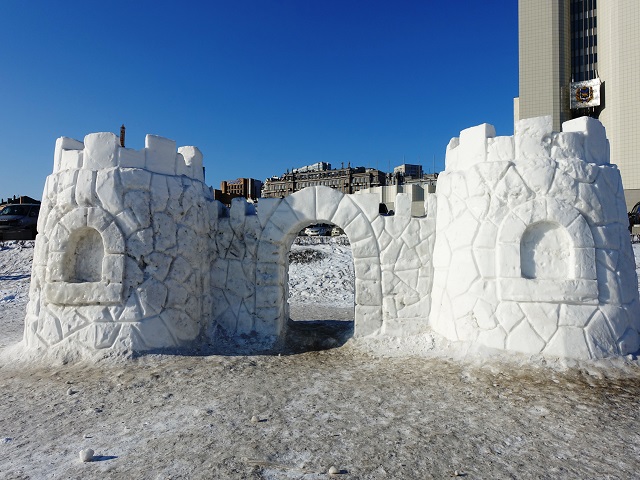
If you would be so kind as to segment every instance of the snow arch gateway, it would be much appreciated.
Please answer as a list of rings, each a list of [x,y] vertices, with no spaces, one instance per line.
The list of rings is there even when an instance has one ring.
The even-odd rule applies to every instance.
[[[286,285],[288,264],[288,252],[299,231],[307,225],[317,223],[331,223],[343,229],[351,244],[355,271],[355,290],[354,337],[367,336],[378,332],[382,324],[382,279],[379,249],[371,223],[371,217],[378,216],[378,202],[372,198],[370,203],[376,209],[364,208],[350,197],[334,189],[322,186],[304,189],[283,199],[264,199],[260,200],[259,217],[267,209],[266,220],[258,243],[256,277],[256,315],[271,334],[279,338],[285,334],[288,317],[286,306],[288,301]]]

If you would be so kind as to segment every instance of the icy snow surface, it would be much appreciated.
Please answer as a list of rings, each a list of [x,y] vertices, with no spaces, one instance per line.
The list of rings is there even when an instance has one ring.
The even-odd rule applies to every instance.
[[[604,362],[572,363],[572,369],[539,359],[507,364],[487,357],[472,364],[434,357],[393,358],[366,354],[348,344],[340,348],[294,355],[272,356],[228,356],[150,355],[119,362],[80,363],[71,365],[20,364],[0,355],[0,478],[131,478],[326,479],[332,465],[341,472],[335,479],[416,479],[464,477],[469,478],[636,478],[640,467],[640,368],[637,361],[617,358],[615,365]],[[307,312],[313,304],[350,306],[352,292],[339,292],[342,284],[349,288],[349,247],[331,245],[294,246],[293,251],[307,249],[323,253],[321,273],[312,273],[310,264],[297,265],[290,270],[292,300],[306,292]],[[33,242],[5,244],[0,253],[0,354],[22,337]],[[94,449],[93,461],[81,462],[79,452]],[[640,255],[640,245],[633,245],[637,259]],[[309,291],[321,281],[323,290]]]
[[[34,241],[25,241],[23,242],[7,242],[0,245],[0,349],[4,348],[21,340],[23,331],[25,310],[27,304],[31,273],[31,264],[33,256]]]
[[[352,308],[354,303],[354,266],[351,248],[345,235],[338,237],[298,237],[291,249],[289,275],[289,301],[291,305],[313,305],[332,306],[340,308]]]

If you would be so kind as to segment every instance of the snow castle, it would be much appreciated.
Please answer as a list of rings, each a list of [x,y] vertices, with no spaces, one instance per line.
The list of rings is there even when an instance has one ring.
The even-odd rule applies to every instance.
[[[287,279],[288,253],[297,232],[310,223],[331,223],[343,228],[351,243],[355,270],[355,338],[411,336],[434,331],[448,339],[505,350],[581,359],[621,355],[639,350],[640,311],[636,276],[620,173],[610,162],[604,127],[588,116],[564,123],[562,132],[552,132],[550,116],[517,122],[514,137],[496,137],[493,126],[485,124],[465,130],[447,146],[446,168],[438,180],[437,193],[426,197],[424,217],[411,217],[411,199],[405,194],[397,195],[395,216],[380,216],[377,194],[346,195],[326,187],[308,188],[282,199],[260,199],[258,210],[240,198],[229,209],[213,199],[212,190],[204,184],[201,152],[195,147],[179,147],[169,139],[147,135],[144,150],[123,149],[114,133],[89,134],[82,142],[62,137],[56,143],[53,172],[45,182],[23,341],[27,349],[82,354],[107,349],[116,352],[188,348],[200,342],[214,343],[218,338],[251,339],[263,346],[273,346],[283,339],[288,327]]]

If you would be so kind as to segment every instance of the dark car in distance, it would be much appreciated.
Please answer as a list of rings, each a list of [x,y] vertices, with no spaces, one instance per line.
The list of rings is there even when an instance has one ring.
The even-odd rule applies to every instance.
[[[34,240],[37,233],[37,223],[40,206],[39,204],[9,204],[0,209],[0,241],[13,240]]]

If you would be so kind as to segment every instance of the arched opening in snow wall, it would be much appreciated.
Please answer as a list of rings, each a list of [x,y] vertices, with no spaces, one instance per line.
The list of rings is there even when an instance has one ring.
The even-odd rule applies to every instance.
[[[377,242],[366,214],[349,196],[327,187],[310,187],[284,198],[273,201],[267,208],[272,207],[265,221],[257,251],[256,299],[256,315],[264,327],[286,344],[291,324],[288,305],[288,269],[291,247],[300,231],[310,225],[324,224],[337,226],[343,230],[352,250],[354,273],[354,310],[353,337],[367,336],[380,330],[382,315],[382,296],[380,259]]]
[[[300,350],[315,350],[331,348],[341,345],[353,335],[354,327],[354,308],[355,276],[352,252],[348,238],[341,228],[334,225],[320,224],[303,228],[291,244],[288,256],[287,281],[287,304],[288,320],[286,341],[288,346]]]

